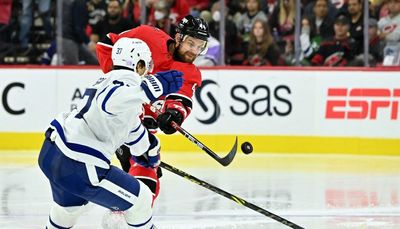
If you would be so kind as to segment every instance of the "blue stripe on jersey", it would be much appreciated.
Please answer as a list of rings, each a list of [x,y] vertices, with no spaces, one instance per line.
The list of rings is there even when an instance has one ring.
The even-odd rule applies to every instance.
[[[140,128],[142,125],[143,124],[139,124],[138,127],[131,131],[129,132],[132,133],[137,132]]]
[[[131,142],[127,143],[124,144],[131,146],[135,144],[140,141],[143,137],[147,130],[145,127],[144,129],[140,136],[135,140]]]
[[[108,87],[109,86],[106,87],[97,95],[96,100],[98,100],[98,98]]]
[[[62,227],[56,224],[52,221],[50,217],[49,216],[49,221],[53,227],[54,225],[55,228],[62,229],[68,229],[72,227],[70,227],[66,228],[68,227]]]
[[[110,112],[106,111],[106,104],[108,100],[112,95],[115,91],[117,89],[122,86],[124,85],[116,85],[118,86],[114,86],[107,94],[104,100],[103,101],[102,106],[102,110],[106,113],[110,115],[115,115]]]
[[[147,221],[141,224],[130,224],[128,223],[129,226],[136,227],[141,227],[147,224],[152,218],[151,216]]]
[[[100,159],[110,164],[110,162],[102,153],[97,150],[94,149],[87,146],[82,145],[74,143],[68,143],[66,140],[63,130],[61,126],[57,120],[53,120],[51,123],[51,125],[55,127],[59,135],[64,143],[70,150],[80,153],[82,153],[90,155]]]

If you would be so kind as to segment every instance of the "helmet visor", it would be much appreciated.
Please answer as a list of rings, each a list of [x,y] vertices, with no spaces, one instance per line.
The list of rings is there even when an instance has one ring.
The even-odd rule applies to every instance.
[[[203,54],[207,53],[207,42],[203,40],[187,35],[183,37],[182,44],[188,49],[192,52],[197,55],[205,55]]]

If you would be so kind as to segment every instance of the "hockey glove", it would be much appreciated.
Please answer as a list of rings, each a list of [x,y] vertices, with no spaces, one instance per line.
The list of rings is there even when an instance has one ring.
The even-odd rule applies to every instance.
[[[183,81],[182,77],[183,73],[175,70],[160,72],[154,75],[147,75],[142,81],[141,85],[146,95],[149,99],[152,102],[156,101],[160,96],[169,94],[177,92],[182,86]]]
[[[181,125],[183,121],[183,117],[182,113],[175,109],[166,109],[166,111],[158,116],[157,121],[159,128],[166,134],[172,134],[176,132],[176,130],[171,126],[171,122],[173,121],[179,125]]]
[[[159,166],[160,162],[160,153],[159,155],[160,149],[160,144],[158,138],[154,135],[150,133],[149,132],[149,136],[150,146],[147,152],[140,156],[132,156],[133,161],[138,164],[144,167],[147,167],[156,168]]]
[[[125,172],[129,172],[130,166],[131,166],[130,161],[131,155],[130,150],[127,146],[123,145],[116,150],[116,155],[120,163],[122,168]]]
[[[146,129],[148,129],[148,131],[152,133],[156,133],[158,128],[158,125],[155,119],[151,116],[144,116],[144,118],[142,122]]]

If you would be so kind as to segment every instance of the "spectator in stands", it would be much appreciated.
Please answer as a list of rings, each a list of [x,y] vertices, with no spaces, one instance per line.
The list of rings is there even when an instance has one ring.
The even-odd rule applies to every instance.
[[[311,58],[318,49],[320,45],[320,37],[317,37],[317,39],[312,39],[311,36],[311,23],[309,18],[305,16],[302,20],[301,24],[300,45],[302,51],[301,54],[301,58],[305,60],[306,61]],[[308,62],[307,65],[309,65]]]
[[[383,0],[378,0],[380,1],[368,1],[369,3],[369,17],[372,18],[379,18],[379,11],[382,4]]]
[[[189,14],[189,6],[187,1],[185,0],[159,0],[154,2],[149,5],[149,16],[148,20],[149,24],[154,25],[155,17],[155,10],[156,12],[155,5],[157,5],[160,1],[164,2],[161,4],[165,4],[165,8],[170,10],[169,11],[168,16],[171,22],[171,24],[178,24],[176,23],[183,19],[183,17]]]
[[[380,37],[385,43],[384,54],[385,58],[384,61],[384,65],[392,65],[394,64],[399,65],[400,63],[399,57],[400,53],[400,0],[389,0],[388,5],[389,15],[380,19],[378,23],[378,27],[380,31]]]
[[[95,45],[89,38],[86,34],[85,30],[88,23],[89,15],[88,8],[86,0],[75,0],[71,1],[63,1],[63,11],[62,44],[62,48],[61,63],[65,65],[78,65],[82,60],[84,64],[94,65],[98,63],[95,55],[90,51],[90,47]]]
[[[281,53],[282,58],[284,61],[284,65],[294,65],[295,63],[295,57],[294,44],[293,40],[291,40],[287,39],[285,43],[284,51],[285,52]]]
[[[219,40],[219,35],[220,21],[225,19],[225,62],[230,64],[231,57],[236,53],[240,52],[240,41],[238,35],[236,26],[232,20],[227,17],[228,11],[230,10],[226,9],[226,15],[221,15],[220,6],[220,2],[215,2],[211,8],[211,12],[212,18],[209,24],[209,29],[211,36]],[[244,60],[242,58],[241,62]]]
[[[307,16],[302,19],[302,23],[300,39],[300,44],[302,52],[301,58],[304,59],[303,65],[308,65],[307,60],[311,58],[319,48],[321,41],[330,39],[334,36],[333,25],[333,20],[328,13],[328,0],[316,0],[314,6],[314,10],[312,15],[308,17]]]
[[[353,38],[356,43],[356,45],[355,50],[356,54],[360,54],[363,50],[363,43],[364,37],[363,32],[364,34],[363,23],[363,4],[362,0],[348,0],[348,12],[351,20],[350,21],[350,37]]]
[[[89,0],[87,4],[88,8],[89,15],[88,24],[92,27],[102,20],[103,20],[106,15],[107,9],[107,5],[104,0]]]
[[[189,7],[190,13],[191,15],[196,17],[200,16],[200,12],[207,9],[207,8],[210,4],[210,0],[187,0]]]
[[[0,43],[10,42],[10,38],[11,38],[9,27],[12,11],[12,5],[13,1],[11,0],[3,0],[1,1],[0,2]]]
[[[340,1],[333,0],[329,0],[328,2],[327,0],[328,6],[326,7],[328,7],[327,11],[330,18],[335,18],[335,17],[338,13],[338,9],[339,9],[344,6],[344,0],[338,0]],[[302,15],[306,17],[309,17],[314,14],[316,0],[302,0],[303,10]]]
[[[373,57],[374,63],[370,63],[371,65],[375,65],[378,63],[382,63],[383,59],[383,47],[384,49],[383,43],[380,38],[379,35],[378,24],[377,20],[373,18],[369,18],[369,28],[368,32],[369,36],[369,52],[372,57]]]
[[[310,18],[310,33],[311,39],[319,39],[320,41],[326,39],[332,38],[334,34],[333,28],[334,20],[328,13],[328,0],[316,0],[313,9],[313,13],[314,13]]]
[[[208,10],[204,10],[200,12],[200,16],[199,17],[203,19],[208,25],[212,20],[212,16],[210,11]]]
[[[172,37],[174,37],[176,33],[176,25],[172,23],[172,21],[169,16],[170,16],[170,9],[165,1],[166,0],[160,0],[154,4],[154,13],[150,18],[150,24],[162,30],[166,33],[170,35]]]
[[[279,50],[272,36],[267,22],[261,19],[256,19],[253,24],[251,33],[250,34],[250,39],[248,45],[246,59],[243,64],[246,65],[256,66],[275,65],[281,65],[282,63]]]
[[[29,43],[29,34],[32,26],[33,18],[33,8],[34,0],[22,0],[22,12],[20,24],[19,37],[19,43],[21,51],[26,54],[29,52],[30,48],[28,45]],[[46,40],[51,40],[52,36],[52,26],[50,20],[50,6],[51,0],[37,0],[38,4],[38,8],[39,14],[42,20],[46,38]]]
[[[2,63],[5,56],[11,53],[14,48],[10,43],[11,39],[11,28],[10,21],[11,23],[12,5],[12,0],[2,0],[4,1],[0,1],[0,63]]]
[[[236,26],[240,20],[240,19],[242,16],[242,14],[246,12],[246,4],[245,0],[228,0],[226,4],[227,8],[229,8],[230,9],[228,15],[228,17],[232,19],[233,23],[234,22]],[[215,0],[212,1],[216,2]]]
[[[97,43],[99,41],[103,41],[107,34],[110,32],[118,34],[119,33],[130,29],[134,26],[128,20],[122,17],[122,7],[121,3],[117,0],[109,0],[107,8],[107,14],[104,19],[103,19],[93,26],[92,33],[90,38],[93,43]],[[91,50],[94,51],[96,50]]]
[[[318,49],[322,40],[331,39],[334,35],[333,26],[334,20],[328,13],[328,0],[315,0],[313,8],[313,13],[310,15],[306,15],[302,20],[301,34],[300,36],[301,48],[305,57],[310,58]]]
[[[381,4],[379,5],[378,12],[378,17],[376,18],[381,18],[385,17],[389,15],[389,9],[388,4],[389,6],[389,1],[387,0],[381,0]]]
[[[279,4],[275,9],[270,19],[269,24],[275,40],[277,43],[282,53],[285,51],[286,43],[289,42],[293,42],[294,40],[293,33],[294,35],[296,9],[295,8],[295,0],[281,0]]]
[[[141,5],[141,1],[139,0],[125,0],[123,4],[123,17],[130,21],[133,24],[140,24]]]
[[[353,58],[353,52],[352,54],[353,47],[353,41],[349,40],[348,34],[350,27],[350,23],[348,17],[340,13],[335,20],[334,25],[334,30],[335,34],[333,39],[321,43],[321,45],[319,49],[316,53],[311,60],[312,65],[319,66],[346,66]]]
[[[380,63],[382,63],[383,57],[383,50],[384,46],[379,37],[377,20],[373,18],[369,18],[369,27],[368,31],[369,35],[369,55],[368,59],[370,67],[371,66],[375,66]],[[352,61],[350,65],[353,66],[364,66],[364,54],[362,53],[355,57],[354,61]]]
[[[249,37],[252,27],[253,24],[256,19],[260,19],[266,22],[268,21],[266,14],[261,10],[260,5],[260,0],[246,0],[246,10],[241,16],[239,20],[236,25],[243,42],[247,42],[249,41]]]

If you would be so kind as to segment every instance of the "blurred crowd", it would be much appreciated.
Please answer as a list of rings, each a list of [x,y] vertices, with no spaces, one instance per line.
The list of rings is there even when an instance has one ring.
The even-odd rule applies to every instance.
[[[363,66],[365,58],[364,53],[364,35],[368,32],[368,60],[370,66],[389,65],[400,65],[400,0],[370,0],[368,10],[368,28],[364,28],[364,0],[301,0],[301,26],[297,44],[300,51],[296,60],[295,45],[296,0],[225,0],[225,10],[221,10],[220,1],[210,0],[66,0],[60,1],[40,0],[0,0],[0,64],[31,64],[96,65],[95,43],[102,41],[108,32],[119,33],[144,23],[156,26],[174,37],[176,23],[187,14],[201,17],[208,22],[211,36],[209,40],[207,53],[196,60],[198,66],[233,65],[268,66],[293,66],[297,63],[303,66]],[[225,21],[224,42],[225,48],[221,54],[220,30],[221,20]],[[57,28],[57,2],[62,4],[62,28]],[[61,32],[59,36],[58,43],[56,37]],[[63,49],[57,49],[58,44]],[[56,52],[61,50],[61,55]]]

